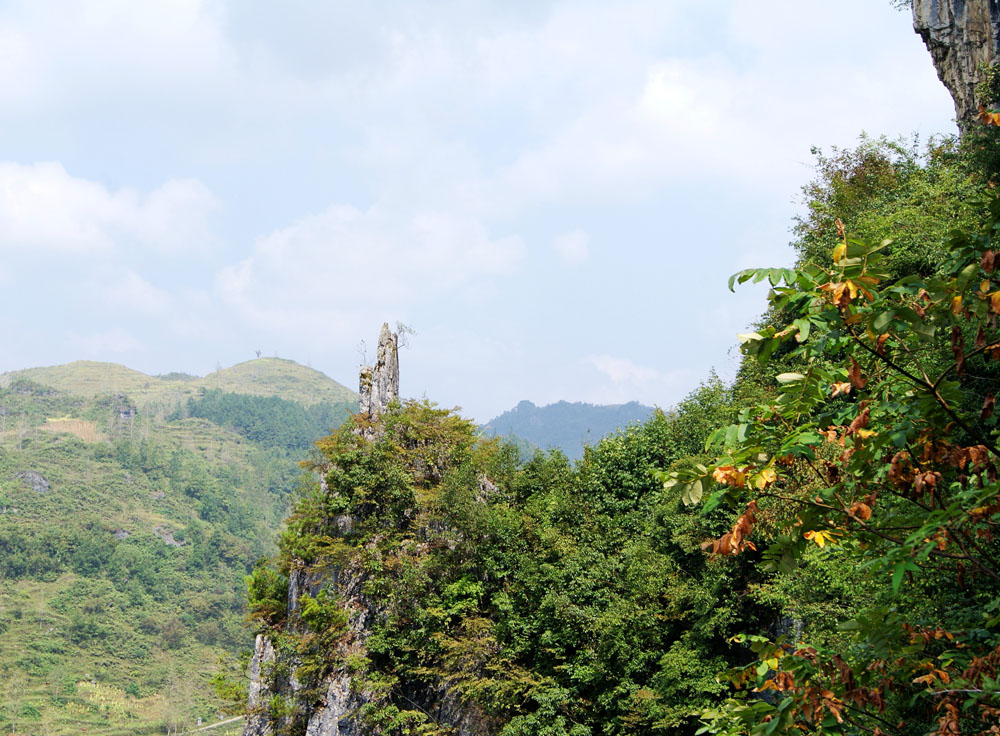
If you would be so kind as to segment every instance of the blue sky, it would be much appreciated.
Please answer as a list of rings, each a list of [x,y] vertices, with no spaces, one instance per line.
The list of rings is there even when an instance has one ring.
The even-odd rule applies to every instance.
[[[353,387],[364,341],[373,342],[383,321],[402,321],[417,331],[401,356],[402,390],[486,420],[523,399],[674,404],[713,369],[730,376],[736,364],[734,338],[763,308],[762,290],[727,291],[727,275],[745,266],[789,264],[789,227],[810,170],[810,147],[851,146],[859,136],[953,133],[953,106],[906,14],[879,0],[717,0],[524,2],[469,0],[350,2],[211,0],[0,0],[0,371],[86,359],[119,362],[152,374],[177,370],[200,374],[253,357],[256,350],[304,362]]]

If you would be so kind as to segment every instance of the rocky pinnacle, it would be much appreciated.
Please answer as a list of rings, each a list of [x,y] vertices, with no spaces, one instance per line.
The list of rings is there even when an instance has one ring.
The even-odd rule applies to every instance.
[[[1000,0],[913,0],[912,7],[914,29],[922,38],[930,53],[939,77],[948,89],[955,102],[957,123],[963,133],[975,119],[980,102],[994,102],[977,100],[975,90],[981,79],[981,67],[994,65],[1000,58]]]
[[[374,418],[382,414],[390,403],[398,399],[399,393],[398,335],[390,331],[387,323],[383,323],[378,342],[375,366],[362,366],[359,381],[360,413],[369,418]]]

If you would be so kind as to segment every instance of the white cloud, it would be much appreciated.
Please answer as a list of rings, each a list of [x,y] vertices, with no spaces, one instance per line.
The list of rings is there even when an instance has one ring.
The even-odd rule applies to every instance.
[[[635,202],[654,197],[659,187],[697,188],[709,183],[752,192],[777,191],[788,197],[803,180],[812,144],[851,145],[863,129],[893,135],[909,132],[917,120],[938,120],[947,132],[950,106],[918,37],[905,47],[896,42],[873,48],[847,34],[824,36],[802,33],[802,27],[836,27],[850,11],[834,3],[823,6],[784,0],[778,12],[761,13],[758,3],[735,0],[717,9],[725,43],[685,48],[675,32],[661,28],[657,33],[641,21],[629,30],[594,14],[592,28],[579,28],[572,14],[555,13],[552,21],[516,43],[506,36],[489,43],[518,52],[498,76],[507,87],[522,91],[532,113],[529,130],[541,131],[481,186],[484,211],[506,214],[548,205]],[[558,52],[574,35],[592,40],[589,47],[602,53],[561,58]],[[905,14],[888,19],[906,28]]]
[[[638,364],[630,358],[606,355],[588,355],[581,363],[592,368],[604,379],[603,385],[595,384],[592,390],[592,395],[587,400],[598,403],[622,403],[634,400],[663,407],[670,406],[680,399],[684,391],[690,386],[695,374],[692,369],[664,372],[654,368]]]
[[[589,244],[590,239],[587,233],[581,230],[577,230],[570,232],[564,233],[556,237],[553,241],[552,246],[564,263],[570,266],[579,266],[588,261],[590,257]]]
[[[71,345],[91,357],[106,355],[110,353],[115,354],[138,352],[143,348],[142,344],[129,333],[120,327],[115,327],[108,330],[87,336],[75,335],[69,336],[68,340]]]
[[[674,373],[675,356],[617,358],[646,337],[642,326],[621,324],[614,347],[596,330],[587,346],[557,344],[542,332],[555,305],[543,284],[556,258],[538,258],[518,282],[502,280],[525,258],[520,233],[531,243],[562,222],[584,229],[558,236],[550,246],[570,265],[588,259],[587,233],[616,233],[616,258],[596,250],[611,284],[635,286],[625,265],[660,263],[662,254],[683,249],[682,239],[663,238],[654,223],[683,227],[696,218],[704,236],[676,266],[674,294],[628,299],[637,314],[656,314],[671,297],[695,312],[682,363],[711,365],[705,342],[740,331],[744,300],[727,315],[686,290],[686,268],[711,250],[713,263],[765,265],[775,258],[744,241],[785,242],[785,222],[761,232],[759,202],[790,199],[805,177],[810,145],[851,144],[860,129],[891,132],[950,117],[951,105],[907,19],[861,0],[822,4],[779,0],[766,13],[752,0],[626,0],[610,3],[395,0],[369,5],[292,0],[275,9],[242,0],[10,0],[0,3],[0,130],[23,159],[60,158],[77,176],[54,164],[0,164],[0,269],[10,269],[10,284],[26,262],[66,261],[65,286],[32,313],[59,331],[66,299],[76,299],[92,350],[129,346],[131,337],[85,310],[103,307],[85,288],[104,267],[114,285],[103,306],[136,312],[151,325],[122,322],[162,355],[171,333],[224,352],[237,341],[262,339],[334,353],[386,318],[445,323],[460,355],[480,335],[475,358],[441,360],[425,373],[427,392],[482,406],[521,399],[674,402],[703,372]],[[180,169],[208,182],[226,200],[230,240],[213,254],[216,281],[209,295],[194,268],[151,270],[146,250],[195,252],[210,240],[209,218],[218,201],[199,181],[170,179]],[[137,164],[150,184],[118,189],[81,175],[82,170],[134,185]],[[729,209],[713,219],[687,205],[725,200]],[[516,325],[502,340],[485,315],[493,311]],[[98,258],[44,258],[50,253],[102,256]],[[816,33],[815,28],[847,27],[850,33]],[[489,383],[467,377],[489,372]]]
[[[320,214],[310,216],[258,240],[250,257],[219,272],[215,286],[220,297],[250,323],[269,330],[314,329],[324,335],[348,333],[358,319],[382,320],[390,313],[400,317],[411,306],[449,297],[475,283],[511,272],[523,258],[524,246],[517,237],[492,238],[480,222],[460,215],[435,212],[407,213],[383,211],[377,207],[363,210],[348,206],[335,206]]]
[[[206,187],[196,180],[171,180],[144,196],[129,187],[112,191],[100,183],[72,176],[59,163],[51,162],[26,165],[0,161],[0,251],[37,250],[82,254],[109,253],[120,241],[127,246],[135,244],[166,252],[176,251],[187,252],[209,246],[212,241],[207,222],[210,212],[218,206],[217,200]]]
[[[125,268],[114,268],[103,272],[92,282],[88,291],[91,295],[113,309],[123,310],[129,314],[142,314],[154,316],[162,316],[168,314],[171,310],[173,299],[169,293],[153,285],[131,269]]]
[[[8,110],[53,107],[129,92],[132,96],[161,99],[176,89],[206,88],[219,79],[221,71],[233,66],[232,54],[221,32],[222,5],[206,0],[65,0],[55,3],[38,3],[31,0],[13,0],[0,9],[0,105]]]

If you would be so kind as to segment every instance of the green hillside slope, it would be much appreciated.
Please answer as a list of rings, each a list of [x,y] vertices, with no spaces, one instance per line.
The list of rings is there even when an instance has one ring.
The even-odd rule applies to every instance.
[[[272,553],[277,532],[301,473],[298,466],[312,440],[324,435],[353,409],[354,395],[322,374],[287,361],[266,358],[211,375],[215,388],[208,389],[205,379],[151,377],[114,364],[84,362],[6,374],[0,380],[0,729],[21,734],[152,734],[216,722],[222,705],[210,683],[219,666],[239,670],[238,655],[252,644],[244,627],[243,579],[259,556]],[[239,733],[239,723],[212,732]],[[338,396],[352,403],[331,403]]]

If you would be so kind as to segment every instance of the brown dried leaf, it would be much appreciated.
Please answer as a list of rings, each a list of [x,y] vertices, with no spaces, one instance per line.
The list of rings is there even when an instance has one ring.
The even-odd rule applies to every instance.
[[[855,435],[860,429],[867,428],[870,420],[870,409],[866,406],[850,424],[846,433],[849,437]]]
[[[986,397],[980,415],[980,421],[985,421],[993,415],[995,406],[995,395],[991,392]]]
[[[995,266],[995,252],[991,250],[984,251],[981,261],[981,266],[986,273],[993,273]]]
[[[864,388],[868,380],[862,377],[860,367],[855,358],[851,356],[851,366],[849,367],[848,374],[849,379],[852,385],[859,390]]]

